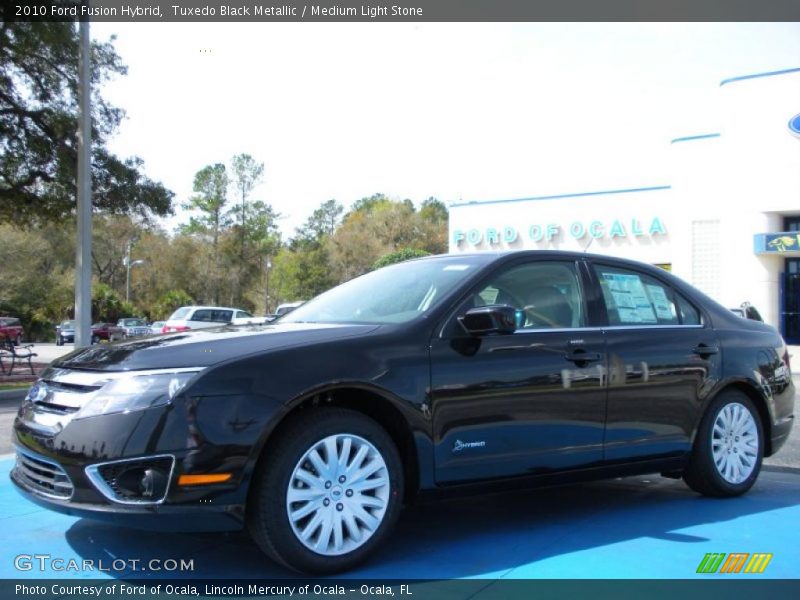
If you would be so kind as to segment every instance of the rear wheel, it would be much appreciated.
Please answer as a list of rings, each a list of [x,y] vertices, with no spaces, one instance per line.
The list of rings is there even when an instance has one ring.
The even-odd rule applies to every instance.
[[[403,491],[402,467],[398,452],[388,434],[373,420],[355,411],[331,408],[310,410],[303,420],[296,420],[280,434],[254,479],[248,515],[248,525],[252,536],[264,552],[279,563],[301,572],[320,574],[333,573],[349,569],[369,558],[387,537],[399,513]]]
[[[749,490],[757,479],[762,463],[764,447],[763,429],[758,411],[748,396],[741,391],[732,389],[722,392],[710,405],[700,425],[688,467],[684,474],[685,482],[694,490],[705,495],[717,497],[737,496]]]

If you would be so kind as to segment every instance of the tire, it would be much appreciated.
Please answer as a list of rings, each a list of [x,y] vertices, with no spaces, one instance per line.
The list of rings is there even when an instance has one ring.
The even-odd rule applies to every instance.
[[[248,509],[248,530],[264,553],[280,564],[299,572],[322,575],[348,570],[370,558],[391,532],[400,510],[403,496],[403,469],[397,449],[386,431],[372,419],[352,410],[324,408],[309,410],[281,431],[259,467],[252,484]],[[346,477],[359,472],[365,466],[376,471],[354,481],[364,494],[348,487]],[[333,470],[326,473],[331,439],[335,442],[337,460]],[[300,537],[303,529],[309,534],[305,542]],[[290,489],[298,500],[289,501]],[[289,511],[299,514],[293,522]],[[354,461],[363,454],[358,466]]]
[[[21,333],[17,335],[14,341],[14,345],[16,346],[20,346],[22,343],[22,335]]]
[[[99,336],[95,335],[93,335],[91,339],[91,344],[93,345],[98,344],[100,340]]]
[[[684,473],[684,480],[691,489],[706,496],[717,497],[731,497],[741,495],[750,489],[757,479],[762,464],[764,448],[764,434],[759,412],[748,396],[739,390],[730,389],[722,392],[709,406],[698,430],[688,466]]]

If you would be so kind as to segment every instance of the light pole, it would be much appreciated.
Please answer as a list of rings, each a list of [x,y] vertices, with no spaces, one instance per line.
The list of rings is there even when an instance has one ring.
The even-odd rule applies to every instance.
[[[126,267],[126,302],[130,302],[131,273],[131,268],[135,266],[140,265],[146,263],[142,259],[131,261],[131,254],[132,242],[129,242],[127,249],[127,253],[125,258],[123,262]]]
[[[266,275],[265,298],[265,316],[270,314],[269,307],[269,299],[270,301],[269,292],[269,285],[270,273],[272,266],[271,259],[267,256],[266,263]]]
[[[77,198],[77,236],[75,298],[75,348],[85,347],[91,345],[91,246],[92,238],[91,231],[92,205],[91,190],[92,186],[91,173],[91,108],[90,61],[91,45],[88,21],[81,21],[79,28],[79,111]]]

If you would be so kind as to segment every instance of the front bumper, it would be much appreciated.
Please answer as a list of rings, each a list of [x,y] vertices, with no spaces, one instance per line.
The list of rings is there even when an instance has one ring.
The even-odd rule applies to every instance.
[[[103,521],[134,528],[174,532],[203,532],[234,531],[242,529],[244,524],[244,507],[240,505],[226,505],[222,506],[207,504],[193,506],[164,504],[140,506],[134,505],[119,505],[108,502],[104,504],[100,503],[78,502],[68,499],[60,499],[45,496],[24,482],[15,468],[11,471],[10,478],[18,492],[28,500],[40,506],[66,515]]]
[[[69,515],[109,521],[122,525],[167,531],[231,531],[243,528],[249,483],[255,460],[254,451],[260,430],[258,419],[252,418],[244,432],[236,418],[247,418],[250,402],[241,397],[180,398],[168,405],[137,411],[62,421],[46,427],[46,407],[24,400],[14,424],[13,439],[18,455],[31,460],[27,471],[18,464],[9,475],[17,490],[36,504]],[[153,462],[168,460],[170,465],[160,470],[167,476],[164,492],[153,499],[128,501],[126,497],[116,497],[108,484],[114,478],[105,471],[105,486],[97,471],[133,463],[141,469],[159,465]],[[232,473],[229,482],[178,486],[179,476],[205,473]],[[51,478],[42,483],[36,481],[36,470]],[[61,485],[60,494],[53,492],[53,485]]]

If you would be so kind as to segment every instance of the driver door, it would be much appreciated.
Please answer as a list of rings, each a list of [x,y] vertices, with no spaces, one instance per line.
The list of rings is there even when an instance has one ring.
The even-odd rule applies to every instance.
[[[435,445],[435,466],[437,482],[442,483],[496,478],[525,474],[545,473],[596,464],[602,461],[606,401],[605,376],[605,349],[602,331],[588,328],[584,281],[577,262],[530,260],[502,269],[479,285],[445,325],[442,335],[431,342],[432,410]],[[517,310],[517,330],[512,334],[471,337],[457,321],[470,307],[490,304],[509,304]]]

